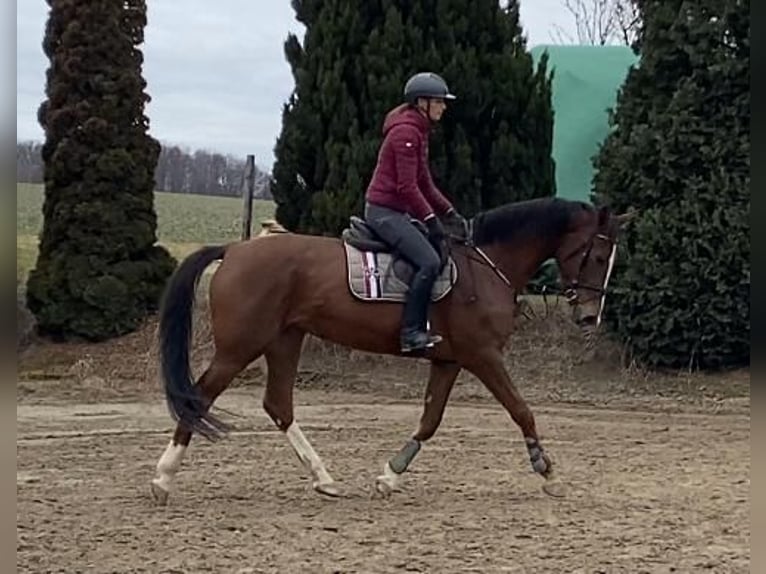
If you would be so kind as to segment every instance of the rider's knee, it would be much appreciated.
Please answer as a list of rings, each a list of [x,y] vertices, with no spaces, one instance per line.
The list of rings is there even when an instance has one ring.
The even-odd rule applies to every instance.
[[[421,267],[419,271],[430,278],[437,277],[440,269],[440,262],[438,258],[426,261]]]

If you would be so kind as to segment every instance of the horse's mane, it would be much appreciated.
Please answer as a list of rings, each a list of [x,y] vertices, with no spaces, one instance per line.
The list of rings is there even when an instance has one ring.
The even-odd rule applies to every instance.
[[[567,231],[574,216],[584,210],[593,211],[592,207],[585,202],[547,197],[508,204],[478,213],[473,219],[473,240],[478,245],[496,242],[509,242],[524,238],[548,238],[560,236]]]

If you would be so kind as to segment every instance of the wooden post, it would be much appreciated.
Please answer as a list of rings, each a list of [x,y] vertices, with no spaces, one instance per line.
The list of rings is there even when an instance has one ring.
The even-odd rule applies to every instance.
[[[250,154],[247,157],[243,181],[242,193],[243,201],[242,234],[241,234],[242,240],[248,240],[251,236],[252,208],[252,204],[254,192],[255,172],[254,155]]]

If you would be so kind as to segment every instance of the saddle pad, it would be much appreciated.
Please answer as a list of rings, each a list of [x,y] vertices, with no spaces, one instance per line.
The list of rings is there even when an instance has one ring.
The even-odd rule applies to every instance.
[[[357,298],[364,301],[375,301],[404,302],[409,288],[408,281],[412,274],[414,268],[408,262],[387,252],[373,252],[360,250],[344,242],[347,262],[348,278],[348,283],[351,293]],[[437,279],[432,290],[431,301],[438,301],[449,293],[457,279],[457,268],[451,257]]]

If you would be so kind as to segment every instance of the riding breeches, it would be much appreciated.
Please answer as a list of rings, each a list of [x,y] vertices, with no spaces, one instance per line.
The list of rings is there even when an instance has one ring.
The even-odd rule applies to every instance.
[[[374,204],[366,203],[365,208],[365,219],[367,223],[385,242],[408,260],[418,270],[418,274],[423,274],[429,279],[435,279],[439,272],[441,264],[439,255],[423,232],[418,229],[410,220],[409,215]]]

